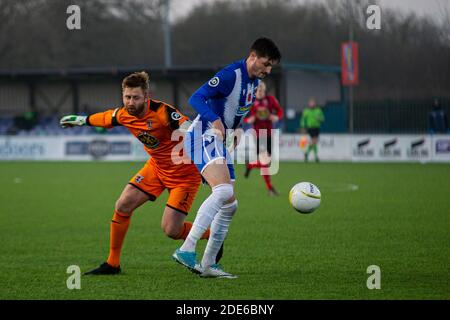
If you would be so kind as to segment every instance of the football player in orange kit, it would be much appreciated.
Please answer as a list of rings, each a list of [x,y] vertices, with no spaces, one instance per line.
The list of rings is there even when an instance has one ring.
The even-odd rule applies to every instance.
[[[69,127],[85,125],[107,128],[121,125],[126,127],[132,134],[144,144],[144,148],[151,157],[144,166],[129,182],[125,187],[115,205],[114,213],[110,227],[110,250],[108,259],[97,268],[86,273],[95,275],[120,273],[120,254],[133,211],[149,200],[154,201],[167,188],[169,192],[169,197],[162,217],[161,226],[166,235],[174,239],[186,239],[193,224],[184,221],[195,198],[201,182],[201,177],[194,164],[174,164],[172,160],[172,152],[179,141],[172,141],[172,132],[178,129],[189,126],[190,121],[175,108],[163,102],[155,100],[149,98],[149,75],[145,72],[136,72],[123,79],[122,87],[123,106],[118,108],[86,116],[71,115],[63,117],[60,121],[61,127]],[[207,239],[210,232],[209,228],[203,235],[201,239]]]

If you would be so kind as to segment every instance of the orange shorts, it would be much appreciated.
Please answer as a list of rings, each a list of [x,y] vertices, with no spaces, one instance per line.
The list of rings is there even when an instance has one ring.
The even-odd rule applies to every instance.
[[[191,164],[185,164],[178,168],[176,166],[169,171],[159,169],[153,161],[149,160],[145,165],[129,182],[129,183],[149,196],[149,201],[155,201],[164,190],[168,189],[169,193],[169,197],[167,201],[167,206],[183,213],[187,215],[193,203],[201,183],[201,176],[196,167]]]

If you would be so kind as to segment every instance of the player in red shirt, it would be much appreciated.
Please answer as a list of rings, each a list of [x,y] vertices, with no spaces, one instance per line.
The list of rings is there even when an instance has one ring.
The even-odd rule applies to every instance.
[[[266,95],[266,86],[264,82],[261,82],[258,87],[256,94],[256,99],[250,111],[250,116],[246,118],[245,122],[252,125],[256,132],[256,142],[258,158],[259,160],[255,163],[249,163],[246,168],[245,177],[247,178],[253,168],[260,168],[262,176],[270,195],[279,195],[271,183],[270,176],[267,171],[270,163],[271,149],[272,151],[271,131],[274,127],[274,124],[283,118],[283,111],[276,98],[270,95]],[[266,139],[260,139],[264,137]]]

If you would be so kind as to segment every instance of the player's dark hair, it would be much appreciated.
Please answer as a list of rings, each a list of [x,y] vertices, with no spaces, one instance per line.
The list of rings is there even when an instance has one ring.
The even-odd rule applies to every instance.
[[[281,54],[278,48],[274,42],[271,39],[263,37],[262,38],[258,38],[252,45],[250,49],[250,52],[254,52],[256,53],[258,57],[267,57],[271,60],[277,61],[277,62],[281,61]]]
[[[149,88],[149,76],[147,72],[143,71],[139,72],[136,72],[129,75],[123,79],[122,84],[122,89],[125,89],[126,87],[130,88],[134,88],[138,87],[142,88],[144,92],[148,92]]]

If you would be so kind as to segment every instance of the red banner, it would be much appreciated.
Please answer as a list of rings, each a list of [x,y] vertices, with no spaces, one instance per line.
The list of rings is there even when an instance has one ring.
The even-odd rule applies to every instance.
[[[359,77],[358,72],[359,74],[358,57],[358,44],[355,42],[346,42],[341,44],[341,76],[343,86],[353,86],[358,85],[359,81]]]

